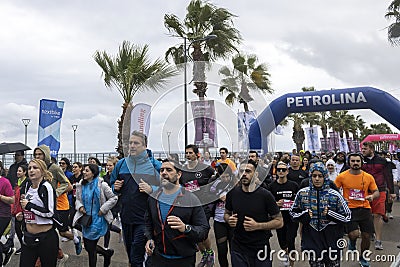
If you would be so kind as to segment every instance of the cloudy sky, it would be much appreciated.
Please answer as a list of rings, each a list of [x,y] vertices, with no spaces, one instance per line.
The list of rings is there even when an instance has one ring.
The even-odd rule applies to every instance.
[[[117,142],[117,120],[121,114],[122,99],[116,90],[108,90],[102,81],[100,69],[94,61],[92,56],[96,50],[105,50],[114,55],[124,39],[137,44],[149,44],[151,59],[162,58],[169,47],[181,43],[181,39],[169,36],[163,24],[163,14],[172,13],[183,19],[188,1],[127,1],[87,1],[12,0],[0,2],[0,40],[0,105],[2,109],[0,116],[0,142],[24,141],[24,127],[20,119],[30,118],[31,122],[28,128],[28,145],[34,147],[37,143],[38,108],[40,99],[45,98],[65,101],[61,132],[61,152],[73,152],[73,133],[71,125],[77,124],[77,152],[113,152]],[[275,93],[251,105],[259,112],[273,100],[282,94],[299,91],[303,86],[314,86],[317,90],[363,86],[372,86],[386,91],[399,98],[400,74],[400,47],[391,47],[387,40],[386,26],[390,24],[384,17],[389,1],[364,0],[306,1],[211,1],[216,5],[227,8],[238,17],[233,22],[244,38],[240,50],[246,53],[255,53],[261,61],[268,64]],[[182,118],[182,93],[178,90],[182,80],[180,75],[173,83],[168,93],[162,95],[140,94],[134,101],[156,104],[159,108],[153,112],[149,147],[155,150],[166,149],[166,132],[171,131],[171,150],[182,149],[182,123],[172,125],[171,117]],[[210,82],[208,96],[217,100],[217,119],[221,124],[218,130],[220,134],[219,145],[237,148],[237,142],[234,113],[241,107],[225,108],[220,96],[215,92],[218,87],[218,78]],[[285,135],[276,139],[276,149],[290,150],[293,146],[290,127],[285,129]],[[353,111],[356,115],[361,114],[368,123],[384,122],[371,111]],[[189,99],[196,99],[190,91]],[[217,62],[222,66],[225,62]]]

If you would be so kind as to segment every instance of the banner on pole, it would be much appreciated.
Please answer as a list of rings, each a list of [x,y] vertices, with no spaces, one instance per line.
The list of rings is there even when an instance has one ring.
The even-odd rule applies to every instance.
[[[60,135],[61,121],[64,105],[64,101],[51,100],[45,99],[41,99],[40,102],[39,116],[38,137],[38,146],[43,145],[43,144],[49,146],[50,150],[51,157],[57,157],[58,152],[60,148]]]
[[[342,151],[343,151],[347,153],[349,152],[349,148],[347,143],[347,139],[345,138],[340,138],[339,146],[339,150]]]
[[[191,104],[194,122],[195,128],[195,145],[202,147],[218,147],[217,130],[215,110],[214,101],[212,100],[207,100],[203,101],[192,101]]]
[[[316,126],[312,126],[314,127],[310,127],[306,128],[307,141],[308,145],[308,150],[313,151],[320,151],[321,149],[318,136],[318,127]]]
[[[149,136],[150,123],[151,111],[151,106],[147,104],[141,103],[137,103],[133,108],[131,112],[131,121],[130,134],[134,131],[138,131],[145,134],[147,136]]]
[[[248,141],[248,132],[250,128],[250,126],[255,120],[256,122],[256,112],[254,111],[249,111],[245,112],[238,112],[238,146],[239,150],[247,151],[249,146]]]

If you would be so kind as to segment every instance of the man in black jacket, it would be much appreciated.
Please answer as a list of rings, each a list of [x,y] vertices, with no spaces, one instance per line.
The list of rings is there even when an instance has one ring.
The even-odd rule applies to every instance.
[[[148,205],[145,217],[145,235],[148,240],[145,247],[147,255],[152,255],[152,266],[177,267],[195,266],[196,256],[196,243],[203,241],[208,234],[210,227],[206,219],[204,211],[198,198],[192,193],[181,187],[179,183],[182,173],[177,163],[172,161],[164,160],[160,169],[161,183],[160,187],[148,200]]]

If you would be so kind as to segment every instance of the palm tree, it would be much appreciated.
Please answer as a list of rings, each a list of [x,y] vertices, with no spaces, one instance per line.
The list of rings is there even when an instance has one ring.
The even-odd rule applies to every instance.
[[[195,89],[192,91],[198,95],[200,100],[204,99],[207,89],[207,84],[205,81],[205,61],[214,61],[219,58],[226,59],[233,52],[237,51],[236,46],[240,44],[241,38],[239,31],[233,25],[233,21],[234,15],[224,8],[219,8],[208,2],[201,0],[192,0],[187,7],[187,13],[184,20],[180,21],[176,15],[170,14],[165,14],[164,19],[164,25],[173,36],[177,36],[186,39],[193,48],[191,55],[192,59],[196,63],[193,68],[194,82]],[[167,62],[171,58],[177,64],[185,63],[185,57],[184,52],[186,49],[183,44],[168,49],[165,55]],[[218,37],[214,39],[205,39],[210,35],[214,35]],[[201,43],[199,39],[204,39]]]
[[[270,75],[267,68],[266,64],[261,64],[257,65],[257,55],[241,55],[239,54],[232,58],[233,68],[232,72],[227,66],[222,67],[219,71],[219,73],[226,77],[221,80],[221,84],[219,91],[221,95],[227,93],[225,100],[226,104],[232,106],[235,101],[243,104],[245,112],[249,111],[248,103],[254,100],[250,94],[249,89],[261,91],[263,93],[273,93],[274,90],[271,87],[271,83],[269,79]]]
[[[388,27],[388,36],[389,42],[393,45],[400,45],[400,0],[393,0],[389,6],[388,11],[385,16],[388,19],[394,19],[394,22],[390,25]]]
[[[111,89],[114,88],[120,93],[123,99],[122,110],[122,114],[118,122],[118,145],[116,149],[120,157],[124,157],[124,151],[127,151],[128,140],[129,136],[129,129],[123,130],[125,116],[132,107],[132,101],[134,96],[138,91],[146,89],[158,90],[166,83],[168,78],[175,74],[175,70],[168,66],[164,61],[157,59],[153,62],[150,62],[148,51],[148,45],[140,46],[132,44],[128,41],[123,41],[122,45],[120,45],[118,53],[114,56],[110,55],[105,51],[96,51],[93,57],[97,64],[100,66],[106,87]]]
[[[293,121],[293,132],[292,139],[296,146],[297,151],[299,151],[303,149],[304,139],[305,141],[305,135],[304,130],[302,126],[305,122],[303,117],[302,114],[298,113],[293,113],[288,116],[281,124],[282,125],[287,125],[287,120],[289,120]]]

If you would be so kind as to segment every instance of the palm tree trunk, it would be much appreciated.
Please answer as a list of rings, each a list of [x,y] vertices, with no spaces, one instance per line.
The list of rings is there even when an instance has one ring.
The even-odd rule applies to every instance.
[[[120,118],[118,121],[118,141],[117,152],[119,153],[119,157],[122,158],[128,155],[129,148],[130,126],[130,114],[132,110],[133,106],[129,103],[124,103],[122,106],[122,113]]]
[[[193,76],[194,86],[196,87],[193,91],[193,93],[197,94],[200,100],[204,100],[205,94],[206,96],[207,86],[205,72],[205,67],[204,56],[201,50],[201,48],[200,44],[193,43],[193,48],[192,57],[194,62],[193,69]]]

